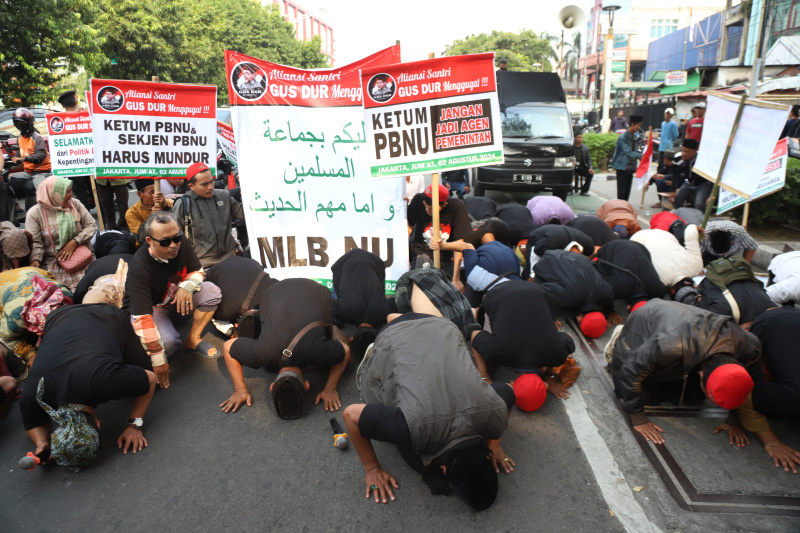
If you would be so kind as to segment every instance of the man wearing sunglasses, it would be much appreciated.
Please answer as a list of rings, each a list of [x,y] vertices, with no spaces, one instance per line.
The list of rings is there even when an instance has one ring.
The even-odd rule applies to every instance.
[[[191,315],[193,320],[186,347],[199,355],[210,358],[217,356],[217,349],[201,338],[201,334],[210,321],[221,300],[221,292],[217,286],[204,280],[205,274],[195,251],[179,229],[176,220],[170,212],[159,211],[151,214],[146,220],[142,229],[146,236],[146,245],[141,246],[131,260],[127,279],[124,308],[131,314],[133,326],[150,358],[160,386],[164,388],[169,387],[169,366],[166,358],[176,351],[183,342],[172,321]]]

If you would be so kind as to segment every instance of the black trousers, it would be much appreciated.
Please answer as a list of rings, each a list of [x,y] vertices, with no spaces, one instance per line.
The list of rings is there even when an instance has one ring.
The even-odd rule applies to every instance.
[[[115,229],[128,230],[125,214],[128,209],[129,194],[127,185],[119,185],[113,186],[109,184],[104,184],[96,183],[96,189],[105,224],[106,229]],[[115,203],[118,216],[115,213]]]
[[[588,193],[590,188],[593,175],[588,168],[579,167],[575,169],[576,190],[580,189],[580,192],[584,193]],[[581,178],[583,178],[583,182],[581,185]]]
[[[626,170],[617,170],[616,173],[617,189],[618,199],[629,201],[633,177],[633,173]]]

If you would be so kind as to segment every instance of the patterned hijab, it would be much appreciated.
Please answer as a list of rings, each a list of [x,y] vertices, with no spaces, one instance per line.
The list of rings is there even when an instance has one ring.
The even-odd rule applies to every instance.
[[[125,289],[125,285],[128,271],[128,265],[123,259],[119,259],[117,271],[115,274],[111,274],[99,277],[89,289],[87,293],[84,297],[82,303],[86,304],[101,303],[114,305],[118,308],[122,308]]]
[[[72,186],[71,180],[62,177],[50,176],[44,180],[37,190],[36,195],[37,202],[44,210],[48,226],[50,218],[48,211],[55,211],[56,215],[56,225],[59,237],[59,243],[62,247],[77,234],[77,211],[71,201],[67,208],[63,207],[64,200],[68,192]]]
[[[96,428],[89,423],[84,412],[86,405],[61,403],[58,409],[54,409],[43,401],[44,389],[44,378],[40,378],[35,399],[45,411],[59,426],[52,434],[51,447],[52,455],[57,464],[68,467],[76,473],[87,466],[96,456],[99,446],[99,434]]]

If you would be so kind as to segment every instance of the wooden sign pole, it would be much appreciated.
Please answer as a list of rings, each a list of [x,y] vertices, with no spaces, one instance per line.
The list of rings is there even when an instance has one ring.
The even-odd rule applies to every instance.
[[[746,231],[748,227],[748,222],[750,207],[750,201],[745,202],[744,210],[742,224],[743,227]]]
[[[706,208],[701,228],[705,229],[710,216],[711,212],[715,205],[718,197],[720,185],[724,170],[732,147],[745,105],[747,95],[746,93],[741,96],[739,105],[729,138],[725,152],[709,199]]]
[[[89,178],[95,203],[98,222],[100,231],[105,231],[105,229],[102,211],[97,192],[95,180],[96,180],[96,176],[94,174],[89,176]]]
[[[154,184],[154,193],[158,194],[161,193],[161,186],[160,179],[155,179],[153,180]],[[158,76],[152,76],[152,82],[159,83],[160,81]]]
[[[439,191],[439,173],[432,173],[432,180],[431,190],[432,194],[432,239],[437,242],[440,240],[440,225],[439,208],[440,204]],[[433,250],[434,255],[433,259],[435,268],[441,268],[441,251],[438,249]],[[436,55],[433,53],[428,53],[428,59],[433,59]]]

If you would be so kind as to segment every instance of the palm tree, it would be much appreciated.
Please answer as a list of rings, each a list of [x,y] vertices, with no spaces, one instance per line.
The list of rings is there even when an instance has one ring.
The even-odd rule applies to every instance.
[[[581,33],[576,31],[573,35],[573,39],[572,43],[565,43],[564,63],[566,67],[565,77],[571,81],[574,79],[576,74],[580,75],[578,67],[578,60],[581,54]]]

